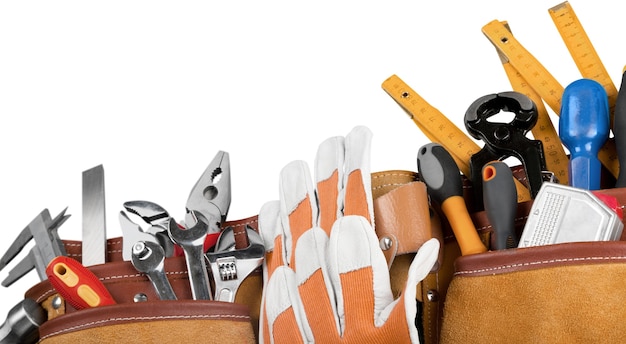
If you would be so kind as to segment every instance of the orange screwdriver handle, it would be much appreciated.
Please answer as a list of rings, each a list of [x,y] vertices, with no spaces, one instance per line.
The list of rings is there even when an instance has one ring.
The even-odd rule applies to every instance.
[[[46,273],[50,282],[60,295],[70,303],[76,310],[92,307],[97,307],[107,305],[111,305],[116,303],[104,285],[93,272],[74,259],[64,256],[57,256],[48,265],[46,269]]]
[[[461,250],[462,255],[481,253],[488,250],[482,242],[470,217],[462,195],[462,182],[459,169],[449,152],[441,145],[437,143],[430,143],[421,147],[418,152],[417,162],[419,174],[426,185],[430,196],[435,202],[439,203],[451,226]]]

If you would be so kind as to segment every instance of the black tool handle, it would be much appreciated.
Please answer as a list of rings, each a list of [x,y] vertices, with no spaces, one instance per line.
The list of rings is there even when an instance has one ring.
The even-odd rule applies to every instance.
[[[614,118],[613,131],[620,168],[616,184],[616,187],[626,187],[626,71],[624,71],[614,110]]]
[[[453,196],[462,196],[462,182],[458,167],[449,153],[441,144],[431,143],[421,147],[418,153],[417,165],[421,176],[428,188],[430,196],[434,198],[436,202],[440,203]]]
[[[518,241],[514,226],[517,207],[517,194],[511,170],[504,162],[496,161],[488,164],[483,167],[482,172],[483,192],[484,204],[487,216],[493,229],[490,239],[490,245],[492,250],[498,250],[518,247]]]

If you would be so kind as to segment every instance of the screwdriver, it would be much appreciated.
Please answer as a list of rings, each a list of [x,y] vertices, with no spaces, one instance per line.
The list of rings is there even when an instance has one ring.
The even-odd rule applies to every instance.
[[[494,161],[484,166],[482,170],[483,190],[483,200],[487,216],[493,229],[490,239],[490,249],[495,250],[514,248],[518,246],[518,240],[516,236],[514,224],[517,207],[517,194],[515,186],[512,180],[513,176],[510,168],[506,163],[499,161]]]
[[[616,187],[626,187],[626,66],[623,71],[621,85],[617,97],[614,110],[614,120],[613,133],[616,146],[619,164],[620,167],[616,183]]]
[[[76,260],[65,256],[58,256],[49,263],[46,272],[49,280],[59,294],[78,310],[91,307],[95,307],[114,304],[116,303],[104,285],[95,274]]]
[[[430,143],[423,146],[419,149],[417,159],[418,171],[422,179],[426,185],[430,196],[440,205],[451,226],[460,248],[462,255],[466,255],[486,252],[487,249],[482,242],[468,213],[462,193],[462,182],[459,169],[449,152],[441,145],[437,143]]]
[[[47,315],[43,308],[34,300],[27,298],[13,307],[8,313],[5,321],[0,327],[0,344],[6,344],[21,343],[28,344],[37,342],[39,338],[38,328],[47,320]]]
[[[600,149],[608,139],[609,133],[609,114],[608,97],[604,88],[596,81],[589,79],[579,79],[569,84],[563,92],[559,123],[559,135],[563,144],[569,149],[571,157],[569,164],[569,182],[571,186],[588,190],[600,190],[600,181],[601,163],[597,156]]]

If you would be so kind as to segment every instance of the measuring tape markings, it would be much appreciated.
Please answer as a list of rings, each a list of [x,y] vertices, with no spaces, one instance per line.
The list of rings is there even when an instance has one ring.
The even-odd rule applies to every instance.
[[[470,178],[470,170],[469,163],[471,156],[480,151],[480,147],[443,114],[424,100],[418,93],[413,90],[396,75],[393,75],[383,82],[382,87],[409,115],[409,116],[422,132],[433,142],[441,144],[451,155],[454,159],[459,169],[466,177]],[[518,202],[523,202],[531,199],[529,190],[520,182],[514,178],[516,188],[518,197]]]
[[[607,94],[609,103],[611,129],[613,126],[614,108],[618,92],[601,60],[578,18],[569,2],[566,1],[549,9],[549,13],[555,25],[583,78],[591,79],[596,81],[602,85]]]
[[[534,137],[542,142],[547,169],[553,173],[557,177],[559,184],[568,185],[568,165],[569,159],[566,154],[557,132],[552,122],[541,98],[528,83],[520,73],[511,65],[506,57],[497,49],[503,68],[508,78],[513,90],[527,96],[535,103],[537,111],[537,122],[531,130]],[[511,31],[508,23],[502,22],[509,32]]]
[[[494,20],[481,28],[484,34],[508,61],[513,66],[535,91],[558,116],[560,113],[561,99],[564,89],[560,84],[535,57],[522,46],[513,36],[504,23]],[[615,161],[617,156],[614,143],[610,139],[599,152],[598,157],[602,163],[614,176],[618,175],[619,167],[619,163]]]
[[[541,98],[528,84],[518,71],[511,66],[508,62],[503,62],[503,66],[505,71],[514,91],[518,92],[527,96],[535,103],[538,115],[537,122],[531,130],[534,138],[542,142],[547,169],[555,174],[560,184],[568,185],[568,165],[569,159],[566,154],[562,144]]]

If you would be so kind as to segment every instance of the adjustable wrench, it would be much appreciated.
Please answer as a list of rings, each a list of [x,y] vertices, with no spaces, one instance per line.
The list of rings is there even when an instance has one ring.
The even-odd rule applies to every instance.
[[[246,226],[244,234],[247,235],[249,245],[241,249],[236,249],[233,227],[228,227],[223,230],[217,243],[215,252],[206,254],[210,264],[214,278],[216,291],[215,296],[216,301],[234,302],[237,291],[239,287],[245,278],[262,264],[265,254],[265,250],[261,236],[255,230],[248,226]]]
[[[176,300],[177,298],[165,273],[164,266],[165,255],[162,247],[158,244],[151,242],[138,241],[133,245],[132,252],[132,257],[131,261],[133,265],[138,271],[147,275],[154,287],[156,292],[161,300]]]
[[[209,227],[206,220],[202,214],[192,211],[192,216],[198,220],[193,227],[185,229],[180,228],[178,224],[171,218],[169,222],[168,232],[172,241],[183,248],[186,260],[192,294],[194,300],[211,300],[211,288],[209,282],[209,278],[204,255],[204,243],[208,233]]]

